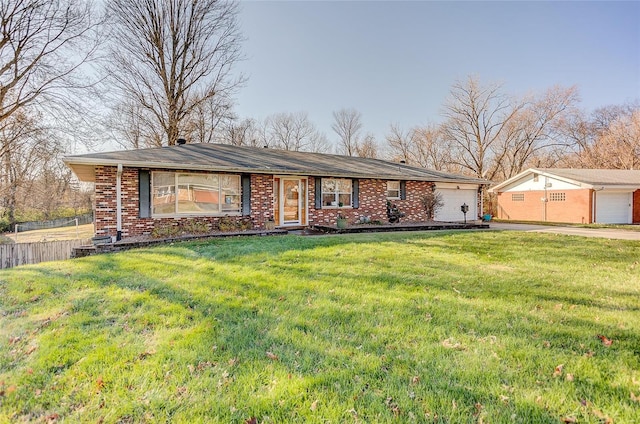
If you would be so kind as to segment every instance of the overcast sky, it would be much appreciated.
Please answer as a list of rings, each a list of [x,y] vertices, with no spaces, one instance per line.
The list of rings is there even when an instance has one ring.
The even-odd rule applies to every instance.
[[[601,106],[620,104],[640,98],[640,2],[395,2],[360,1],[356,2],[260,1],[243,1],[241,5],[240,23],[246,40],[242,47],[247,57],[237,68],[250,78],[238,94],[236,110],[241,117],[251,117],[261,120],[272,113],[304,111],[331,142],[337,139],[331,128],[332,112],[344,108],[355,108],[362,113],[365,132],[371,132],[382,142],[391,122],[405,127],[441,122],[441,110],[453,83],[470,75],[478,76],[483,83],[501,82],[507,94],[521,95],[540,92],[555,85],[577,86],[582,99],[581,107],[589,111]]]

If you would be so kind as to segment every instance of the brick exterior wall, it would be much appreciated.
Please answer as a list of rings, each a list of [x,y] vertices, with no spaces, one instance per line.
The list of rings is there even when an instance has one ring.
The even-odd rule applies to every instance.
[[[498,218],[508,220],[537,221],[542,221],[572,223],[592,223],[592,190],[587,189],[569,190],[547,191],[546,196],[548,200],[551,193],[565,193],[565,201],[541,201],[545,196],[545,191],[502,192],[498,194]],[[512,201],[512,194],[524,195],[524,201]],[[546,207],[546,220],[545,217],[545,205]]]
[[[338,209],[315,209],[315,178],[311,177],[308,180],[308,225],[336,225],[338,212],[345,216],[351,224],[355,224],[365,215],[373,221],[387,222],[386,209],[386,181],[375,179],[359,179],[359,208],[346,207]],[[150,234],[157,225],[180,225],[190,221],[204,222],[213,230],[221,218],[217,216],[156,218],[139,218],[139,169],[124,167],[121,180],[122,206],[122,237],[125,238]],[[117,167],[112,166],[96,166],[95,171],[96,178],[95,187],[95,221],[96,235],[117,236],[116,195]],[[265,221],[273,215],[274,194],[273,185],[273,175],[252,174],[251,179],[251,219],[255,228],[264,229]],[[426,218],[421,199],[424,193],[432,187],[433,183],[426,182],[406,181],[406,200],[392,200],[405,215],[401,222],[424,222]],[[192,173],[197,171],[153,169],[156,171],[188,172]],[[229,219],[243,219],[240,214]]]
[[[338,208],[315,209],[315,184],[317,179],[310,177],[309,182],[309,225],[336,225],[338,213],[346,217],[350,224],[355,224],[364,216],[369,217],[373,221],[387,222],[386,207],[386,192],[387,188],[386,180],[370,179],[359,179],[359,208],[353,208],[348,207]],[[426,222],[426,215],[421,201],[422,197],[427,191],[432,189],[433,183],[428,182],[406,181],[406,200],[392,200],[393,204],[397,205],[400,211],[407,215],[400,220],[404,222]]]
[[[221,216],[150,218],[140,218],[139,203],[139,169],[125,167],[121,176],[122,234],[123,238],[136,236],[149,235],[157,225],[168,225],[177,226],[190,221],[204,222],[213,230],[220,220]],[[96,235],[102,235],[117,236],[116,195],[117,167],[111,166],[96,166],[95,171],[96,177],[94,206]],[[273,193],[273,175],[251,175],[251,218],[255,228],[264,228],[264,223],[268,217],[272,215]],[[172,170],[154,169],[154,171],[186,172],[193,173],[198,171],[182,170]],[[242,216],[228,216],[233,220],[240,220]]]

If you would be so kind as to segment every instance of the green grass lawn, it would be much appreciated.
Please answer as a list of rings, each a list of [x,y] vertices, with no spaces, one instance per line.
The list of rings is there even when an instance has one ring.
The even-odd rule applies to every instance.
[[[222,423],[343,422],[560,423],[640,423],[640,243],[544,234],[501,232],[427,232],[316,237],[282,236],[218,240],[181,244],[16,268],[0,273],[0,422],[218,422]]]

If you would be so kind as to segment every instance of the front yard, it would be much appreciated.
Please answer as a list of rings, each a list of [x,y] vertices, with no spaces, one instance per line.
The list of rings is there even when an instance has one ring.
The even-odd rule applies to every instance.
[[[371,234],[319,237],[283,236],[217,240],[180,244],[0,271],[0,422],[238,422],[418,422],[625,423],[640,422],[640,243],[543,234],[486,232],[472,233],[426,232]]]

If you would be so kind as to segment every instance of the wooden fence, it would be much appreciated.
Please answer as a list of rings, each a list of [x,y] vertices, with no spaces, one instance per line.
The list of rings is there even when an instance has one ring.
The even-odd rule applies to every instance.
[[[48,261],[63,260],[70,259],[73,249],[82,245],[90,244],[91,240],[85,240],[77,239],[75,240],[69,240],[46,242],[20,243],[12,244],[4,244],[0,245],[0,269],[11,268],[19,265],[32,264]]]

